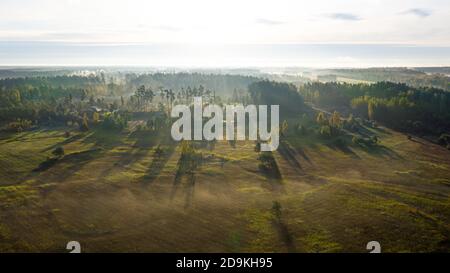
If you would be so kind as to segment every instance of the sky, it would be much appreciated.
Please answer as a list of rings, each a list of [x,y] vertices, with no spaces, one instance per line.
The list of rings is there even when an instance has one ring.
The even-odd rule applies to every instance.
[[[0,0],[0,65],[138,65],[161,66],[303,66],[326,67],[403,66],[450,66],[450,0],[316,0],[310,1],[288,0],[107,0]]]

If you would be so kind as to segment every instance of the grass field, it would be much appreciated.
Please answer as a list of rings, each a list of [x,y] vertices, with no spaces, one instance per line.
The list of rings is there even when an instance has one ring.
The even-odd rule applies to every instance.
[[[0,252],[65,252],[66,242],[73,240],[79,241],[84,252],[104,251],[109,252],[224,252],[366,252],[366,243],[373,240],[380,241],[383,252],[407,252],[450,251],[450,153],[443,148],[419,139],[408,140],[405,135],[384,128],[370,129],[381,141],[377,148],[365,149],[351,145],[343,149],[326,142],[306,137],[287,138],[273,154],[281,174],[281,179],[275,179],[258,170],[259,161],[254,142],[236,142],[196,143],[197,149],[203,153],[203,165],[191,176],[174,179],[181,150],[178,143],[172,142],[169,135],[134,131],[112,134],[98,129],[83,133],[75,132],[68,138],[64,136],[64,128],[50,128],[0,136]],[[44,170],[34,171],[59,145],[64,147],[65,156]],[[163,150],[162,157],[157,157],[154,151],[158,144]],[[272,207],[275,200],[281,207],[277,215]]]

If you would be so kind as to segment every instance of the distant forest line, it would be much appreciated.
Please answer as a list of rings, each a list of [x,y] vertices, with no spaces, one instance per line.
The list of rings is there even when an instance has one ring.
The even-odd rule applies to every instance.
[[[298,103],[298,116],[304,112],[303,100],[331,112],[338,111],[343,116],[353,116],[378,122],[394,129],[418,135],[447,136],[450,130],[450,92],[440,88],[416,86],[385,81],[381,81],[371,84],[358,84],[310,81],[306,82],[279,83],[255,76],[188,73],[154,73],[150,74],[120,73],[100,73],[88,75],[68,75],[10,78],[0,80],[0,118],[1,126],[5,126],[20,119],[28,124],[64,124],[69,121],[83,123],[83,115],[90,106],[110,111],[118,110],[127,112],[140,111],[166,111],[174,103],[185,102],[193,96],[205,96],[208,102],[252,103],[259,99],[256,93],[249,87],[262,82],[258,86],[265,95],[264,103],[269,104],[279,103],[282,110],[284,106],[289,115],[295,115]],[[277,98],[277,94],[283,94],[284,98]],[[301,94],[292,96],[292,92]]]

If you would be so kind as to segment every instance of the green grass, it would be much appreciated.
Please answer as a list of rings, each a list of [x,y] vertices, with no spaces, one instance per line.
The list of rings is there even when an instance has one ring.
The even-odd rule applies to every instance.
[[[64,137],[64,127],[0,136],[0,251],[65,251],[65,244],[72,239],[80,241],[84,251],[179,252],[185,251],[204,252],[238,251],[275,252],[366,252],[366,242],[378,240],[385,252],[408,252],[449,251],[450,227],[450,153],[443,148],[430,143],[409,141],[405,135],[387,129],[383,131],[371,130],[382,140],[379,147],[366,149],[350,143],[345,149],[336,148],[331,140],[318,138],[313,135],[286,138],[285,149],[276,151],[273,155],[281,174],[281,181],[274,181],[259,171],[258,153],[254,151],[255,143],[251,141],[237,142],[235,147],[224,141],[218,141],[213,148],[198,144],[196,149],[204,155],[204,163],[194,172],[193,179],[174,180],[181,147],[171,141],[167,132],[134,132],[112,133],[98,129],[84,133],[74,132],[70,138]],[[66,154],[45,171],[32,172],[38,165],[52,155],[51,151],[58,146],[63,146]],[[271,207],[274,200],[281,204],[281,219],[274,218]],[[164,151],[160,158],[156,158],[154,151],[159,143]]]

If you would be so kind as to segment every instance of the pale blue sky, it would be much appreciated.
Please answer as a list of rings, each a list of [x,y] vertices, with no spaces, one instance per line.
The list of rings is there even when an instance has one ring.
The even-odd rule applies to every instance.
[[[117,64],[206,66],[255,66],[288,65],[339,66],[450,65],[450,0],[327,0],[301,1],[295,0],[165,0],[151,1],[129,0],[125,1],[103,0],[1,0],[0,5],[0,64]]]

